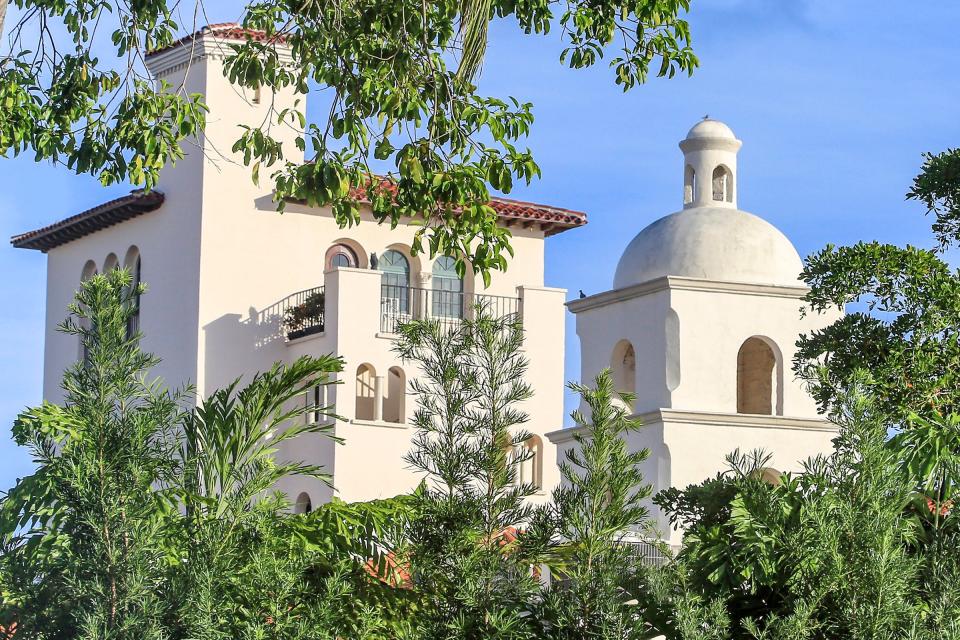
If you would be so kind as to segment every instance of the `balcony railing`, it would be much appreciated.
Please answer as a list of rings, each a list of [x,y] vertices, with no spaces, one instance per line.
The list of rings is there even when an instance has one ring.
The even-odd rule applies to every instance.
[[[428,318],[438,321],[444,326],[455,327],[466,317],[471,317],[477,305],[481,304],[495,317],[503,317],[520,312],[520,299],[515,297],[501,296],[418,288],[406,286],[383,284],[381,288],[381,314],[380,331],[386,333],[396,333],[400,325],[411,320]]]
[[[325,301],[324,287],[320,286],[295,293],[282,300],[279,304],[279,310],[282,326],[289,340],[295,339],[324,331]]]

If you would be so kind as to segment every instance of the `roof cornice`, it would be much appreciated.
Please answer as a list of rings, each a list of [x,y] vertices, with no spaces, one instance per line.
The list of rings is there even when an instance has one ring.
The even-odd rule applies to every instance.
[[[10,243],[16,248],[35,249],[45,252],[74,240],[157,209],[163,204],[165,198],[163,192],[155,191],[146,192],[137,189],[126,196],[102,204],[44,227],[13,236]]]
[[[831,433],[839,430],[836,425],[822,418],[810,418],[786,416],[695,411],[671,409],[660,409],[655,411],[633,415],[644,425],[651,425],[657,423],[675,423],[721,427],[768,429],[783,429]],[[585,432],[587,428],[582,426],[562,429],[545,434],[551,442],[558,445],[573,441],[574,435]]]
[[[282,37],[267,38],[264,32],[245,29],[233,23],[225,23],[218,25],[212,25],[180,39],[168,46],[149,52],[145,60],[147,68],[155,78],[180,70],[204,59],[223,59],[233,53],[232,44],[240,45],[250,40],[261,42],[268,42],[274,46],[280,62],[289,65],[292,61],[291,49]]]
[[[735,282],[676,276],[663,276],[652,280],[627,287],[612,290],[568,302],[567,306],[571,312],[576,313],[667,290],[694,291],[795,299],[801,300],[809,291],[808,287]]]

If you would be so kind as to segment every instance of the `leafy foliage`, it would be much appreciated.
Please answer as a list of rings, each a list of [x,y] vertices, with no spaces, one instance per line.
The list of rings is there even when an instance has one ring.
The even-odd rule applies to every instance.
[[[778,485],[763,481],[758,473],[764,459],[751,456],[732,457],[731,471],[683,493],[674,491],[657,499],[676,520],[685,520],[689,527],[678,560],[685,589],[700,597],[701,603],[722,602],[724,611],[723,637],[792,639],[956,637],[957,585],[943,582],[948,573],[955,580],[955,562],[944,563],[941,545],[918,545],[918,527],[909,506],[913,489],[911,478],[902,473],[896,450],[888,445],[885,418],[871,398],[856,389],[842,399],[833,418],[841,429],[833,454],[808,460],[800,476],[784,475]],[[668,637],[699,638],[674,627]],[[704,619],[716,619],[716,613],[703,613]],[[956,538],[946,543],[956,549]]]
[[[38,469],[20,481],[0,500],[0,625],[17,628],[17,637],[49,639],[98,638],[381,638],[410,604],[377,578],[387,549],[401,536],[397,531],[409,511],[406,499],[345,506],[335,502],[306,517],[287,514],[287,502],[270,492],[277,480],[293,474],[324,477],[316,465],[277,460],[277,447],[313,433],[328,438],[329,427],[304,420],[316,410],[297,399],[342,366],[337,358],[305,358],[252,377],[245,386],[235,382],[193,406],[185,393],[168,393],[146,377],[158,359],[139,350],[140,336],[128,334],[128,321],[144,288],[123,271],[117,269],[84,282],[63,330],[82,339],[85,357],[64,374],[65,406],[47,404],[23,413],[13,429],[18,443],[31,449]]]
[[[626,90],[646,81],[650,75],[672,77],[677,73],[692,73],[698,62],[690,47],[689,24],[679,16],[689,10],[689,0],[539,0],[530,3],[511,0],[336,0],[329,2],[253,1],[245,6],[243,26],[265,32],[267,37],[236,46],[225,67],[231,82],[251,88],[293,87],[304,96],[315,90],[330,101],[325,121],[308,122],[302,107],[274,108],[260,125],[238,130],[233,150],[241,155],[257,181],[262,168],[270,168],[279,208],[291,197],[315,205],[331,205],[340,226],[359,223],[359,199],[367,199],[377,220],[395,225],[406,216],[424,224],[412,248],[434,254],[464,256],[483,277],[505,268],[510,236],[488,204],[488,187],[509,194],[515,181],[529,182],[541,174],[530,150],[519,145],[533,123],[532,105],[521,100],[480,95],[474,81],[483,62],[490,20],[512,21],[526,34],[544,34],[559,25],[565,46],[559,59],[573,69],[593,66],[610,51],[615,82]],[[206,107],[200,95],[185,95],[182,87],[154,87],[142,70],[146,53],[171,44],[180,26],[171,18],[179,5],[165,1],[13,0],[23,14],[13,29],[11,52],[0,60],[0,155],[34,151],[38,160],[62,162],[76,172],[97,175],[104,184],[125,180],[153,188],[163,165],[183,157],[181,143],[197,139],[205,126]],[[271,133],[290,127],[297,131],[296,150],[286,149]],[[393,167],[380,179],[371,163]],[[101,60],[93,52],[105,49],[113,54]],[[287,61],[280,44],[288,45],[293,61]],[[296,159],[309,148],[308,163]],[[62,26],[70,41],[58,36]]]

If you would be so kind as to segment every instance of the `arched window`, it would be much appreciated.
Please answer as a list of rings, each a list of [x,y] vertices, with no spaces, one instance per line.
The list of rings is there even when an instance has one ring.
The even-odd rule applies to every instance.
[[[82,270],[81,275],[81,282],[85,281],[97,274],[97,268],[95,262],[92,260],[88,260],[85,264]]]
[[[463,280],[458,274],[456,268],[456,260],[450,257],[442,256],[435,261],[432,270],[432,284],[433,294],[432,315],[450,318],[462,318],[464,306],[464,285]]]
[[[695,200],[696,194],[696,176],[695,171],[692,166],[686,165],[685,169],[684,186],[684,204],[690,204]]]
[[[142,265],[140,253],[136,246],[133,246],[128,249],[124,262],[124,268],[130,271],[131,279],[131,286],[134,291],[138,290],[139,286],[142,281]],[[127,330],[128,337],[132,337],[137,334],[140,330],[141,296],[138,292],[133,300],[133,312],[129,318]]]
[[[728,168],[722,165],[718,165],[713,172],[712,190],[713,200],[718,201],[733,202],[733,190],[732,175]]]
[[[110,272],[111,270],[119,268],[119,262],[117,257],[114,253],[110,253],[105,259],[103,269],[105,274]]]
[[[400,423],[405,423],[405,402],[406,380],[405,372],[399,367],[391,367],[388,372],[387,389],[387,394],[383,399],[383,420],[387,422]]]
[[[356,395],[355,418],[361,420],[375,420],[376,384],[376,372],[373,366],[369,364],[363,364],[357,369],[356,382]]]
[[[537,435],[532,435],[520,445],[521,449],[518,456],[517,482],[520,484],[531,484],[538,489],[542,489],[542,479],[543,449],[542,440]]]
[[[781,476],[781,472],[774,468],[768,468],[764,468],[759,471],[759,476],[761,480],[773,486],[778,486],[782,483]]]
[[[81,282],[85,282],[97,274],[97,268],[94,260],[89,260],[85,263],[81,273]],[[79,337],[79,360],[85,364],[89,363],[90,356],[84,336],[81,334]],[[80,319],[81,328],[87,329],[91,328],[90,317]]]
[[[740,348],[737,359],[737,413],[772,415],[776,405],[774,394],[776,389],[777,357],[770,345],[764,339],[755,336],[746,340]]]
[[[631,343],[627,340],[621,340],[614,348],[611,358],[610,366],[614,385],[618,391],[632,394],[636,394],[636,373],[635,352]]]
[[[359,266],[358,258],[356,253],[352,248],[345,244],[341,243],[336,243],[329,248],[326,255],[326,265],[327,269],[331,269],[341,267],[355,268]]]
[[[410,274],[409,260],[398,250],[388,250],[379,257],[378,267],[382,274],[382,295],[385,313],[396,314],[408,314],[410,310],[410,294],[409,290]]]
[[[309,514],[312,510],[312,502],[309,494],[305,492],[301,492],[295,501],[293,510],[295,514]]]

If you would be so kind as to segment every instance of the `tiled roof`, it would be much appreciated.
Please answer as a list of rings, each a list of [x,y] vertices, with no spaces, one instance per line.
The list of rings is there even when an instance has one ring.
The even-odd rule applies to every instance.
[[[587,215],[583,212],[555,207],[541,204],[498,197],[492,197],[489,204],[508,227],[521,222],[525,227],[539,225],[547,237],[572,228],[580,227],[587,224]],[[354,197],[363,202],[367,201],[365,193],[361,190],[356,189],[352,192]],[[395,190],[395,186],[386,180],[382,180],[381,186],[391,191]]]
[[[124,221],[158,209],[164,201],[164,193],[157,191],[145,192],[137,190],[128,195],[102,204],[47,226],[11,237],[11,244],[17,248],[35,249],[46,252],[53,248]],[[490,204],[507,226],[521,224],[525,227],[538,226],[548,236],[587,224],[586,213],[534,203],[502,198],[493,198]]]
[[[148,57],[177,47],[205,35],[213,35],[220,39],[243,41],[251,40],[261,42],[285,42],[285,36],[279,35],[267,36],[266,32],[258,30],[244,28],[238,23],[228,22],[230,23],[218,23],[205,26],[197,31],[181,38],[168,45],[151,51],[147,53]]]
[[[158,191],[144,192],[137,189],[126,196],[102,204],[42,228],[16,235],[11,238],[11,244],[17,248],[36,249],[44,252],[61,245],[124,221],[158,209],[164,201],[164,194]]]
[[[547,237],[568,229],[578,227],[587,224],[587,215],[583,212],[534,203],[497,197],[493,197],[490,203],[491,207],[496,211],[501,218],[508,219],[541,222]]]

